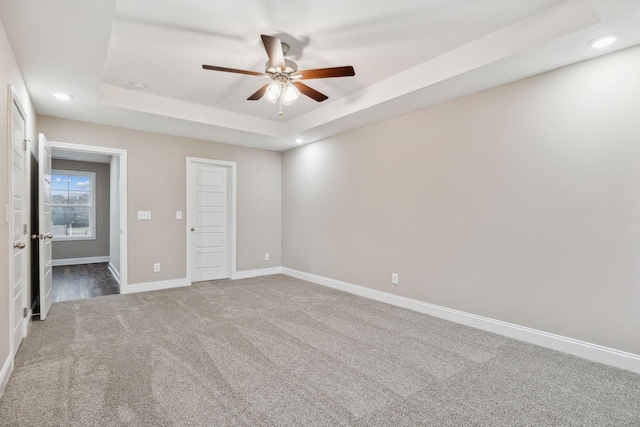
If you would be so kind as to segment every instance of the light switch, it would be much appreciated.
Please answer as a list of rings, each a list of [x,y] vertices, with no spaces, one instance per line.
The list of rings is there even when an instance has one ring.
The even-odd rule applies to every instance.
[[[150,220],[151,218],[151,211],[139,211],[138,210],[137,215],[138,220]]]
[[[182,213],[182,211],[176,211],[176,218],[177,220],[181,220],[183,216]]]

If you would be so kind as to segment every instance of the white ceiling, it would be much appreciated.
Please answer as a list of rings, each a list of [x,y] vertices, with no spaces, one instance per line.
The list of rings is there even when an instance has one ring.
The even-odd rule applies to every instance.
[[[298,137],[306,143],[441,102],[634,45],[640,44],[640,0],[369,0],[365,2],[290,0],[245,0],[237,3],[206,0],[0,0],[0,16],[39,114],[274,150],[285,150],[295,146]],[[251,102],[245,99],[265,83],[265,78],[203,70],[201,64],[207,64],[262,72],[267,58],[259,35],[275,35],[292,47],[288,57],[304,69],[354,65],[356,77],[304,81],[330,98],[321,104],[303,96],[278,116],[276,106],[265,99]],[[616,32],[620,40],[610,47],[597,51],[588,45],[595,37]],[[72,101],[60,102],[51,95],[58,90],[73,95]],[[129,89],[132,83],[141,83],[147,87],[143,91]]]

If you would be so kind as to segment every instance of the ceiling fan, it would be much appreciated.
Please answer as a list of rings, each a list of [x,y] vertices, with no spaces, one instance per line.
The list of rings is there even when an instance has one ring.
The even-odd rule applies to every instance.
[[[265,97],[270,101],[279,103],[279,115],[282,115],[282,106],[291,104],[298,98],[301,93],[319,102],[326,100],[327,96],[300,82],[299,80],[354,76],[355,72],[353,66],[347,66],[306,70],[299,70],[296,63],[283,57],[288,53],[289,46],[278,38],[266,35],[261,35],[262,40],[269,59],[265,67],[265,73],[208,65],[202,65],[202,69],[266,77],[274,81],[264,85],[246,100],[254,101]]]

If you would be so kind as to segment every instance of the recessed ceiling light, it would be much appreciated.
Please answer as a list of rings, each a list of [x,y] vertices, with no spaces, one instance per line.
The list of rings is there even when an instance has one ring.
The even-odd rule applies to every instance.
[[[55,93],[54,92],[53,96],[62,101],[67,101],[72,99],[72,96],[69,95],[65,93],[59,92]]]
[[[614,35],[609,35],[598,38],[591,42],[591,47],[596,48],[601,48],[606,47],[614,43],[617,39],[618,38]]]
[[[146,89],[146,87],[144,84],[140,83],[131,83],[121,86],[126,89],[142,91]]]
[[[295,143],[300,144],[303,142],[303,139],[299,138],[296,138],[294,141]]]

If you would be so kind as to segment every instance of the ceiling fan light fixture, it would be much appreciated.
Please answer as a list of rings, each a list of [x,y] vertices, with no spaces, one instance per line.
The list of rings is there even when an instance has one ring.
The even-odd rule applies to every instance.
[[[294,103],[296,99],[300,96],[300,92],[290,81],[283,86],[282,91],[283,105],[290,105]]]
[[[277,81],[273,81],[267,88],[265,95],[266,99],[271,102],[274,103],[278,100],[282,92],[282,87],[281,83]]]

